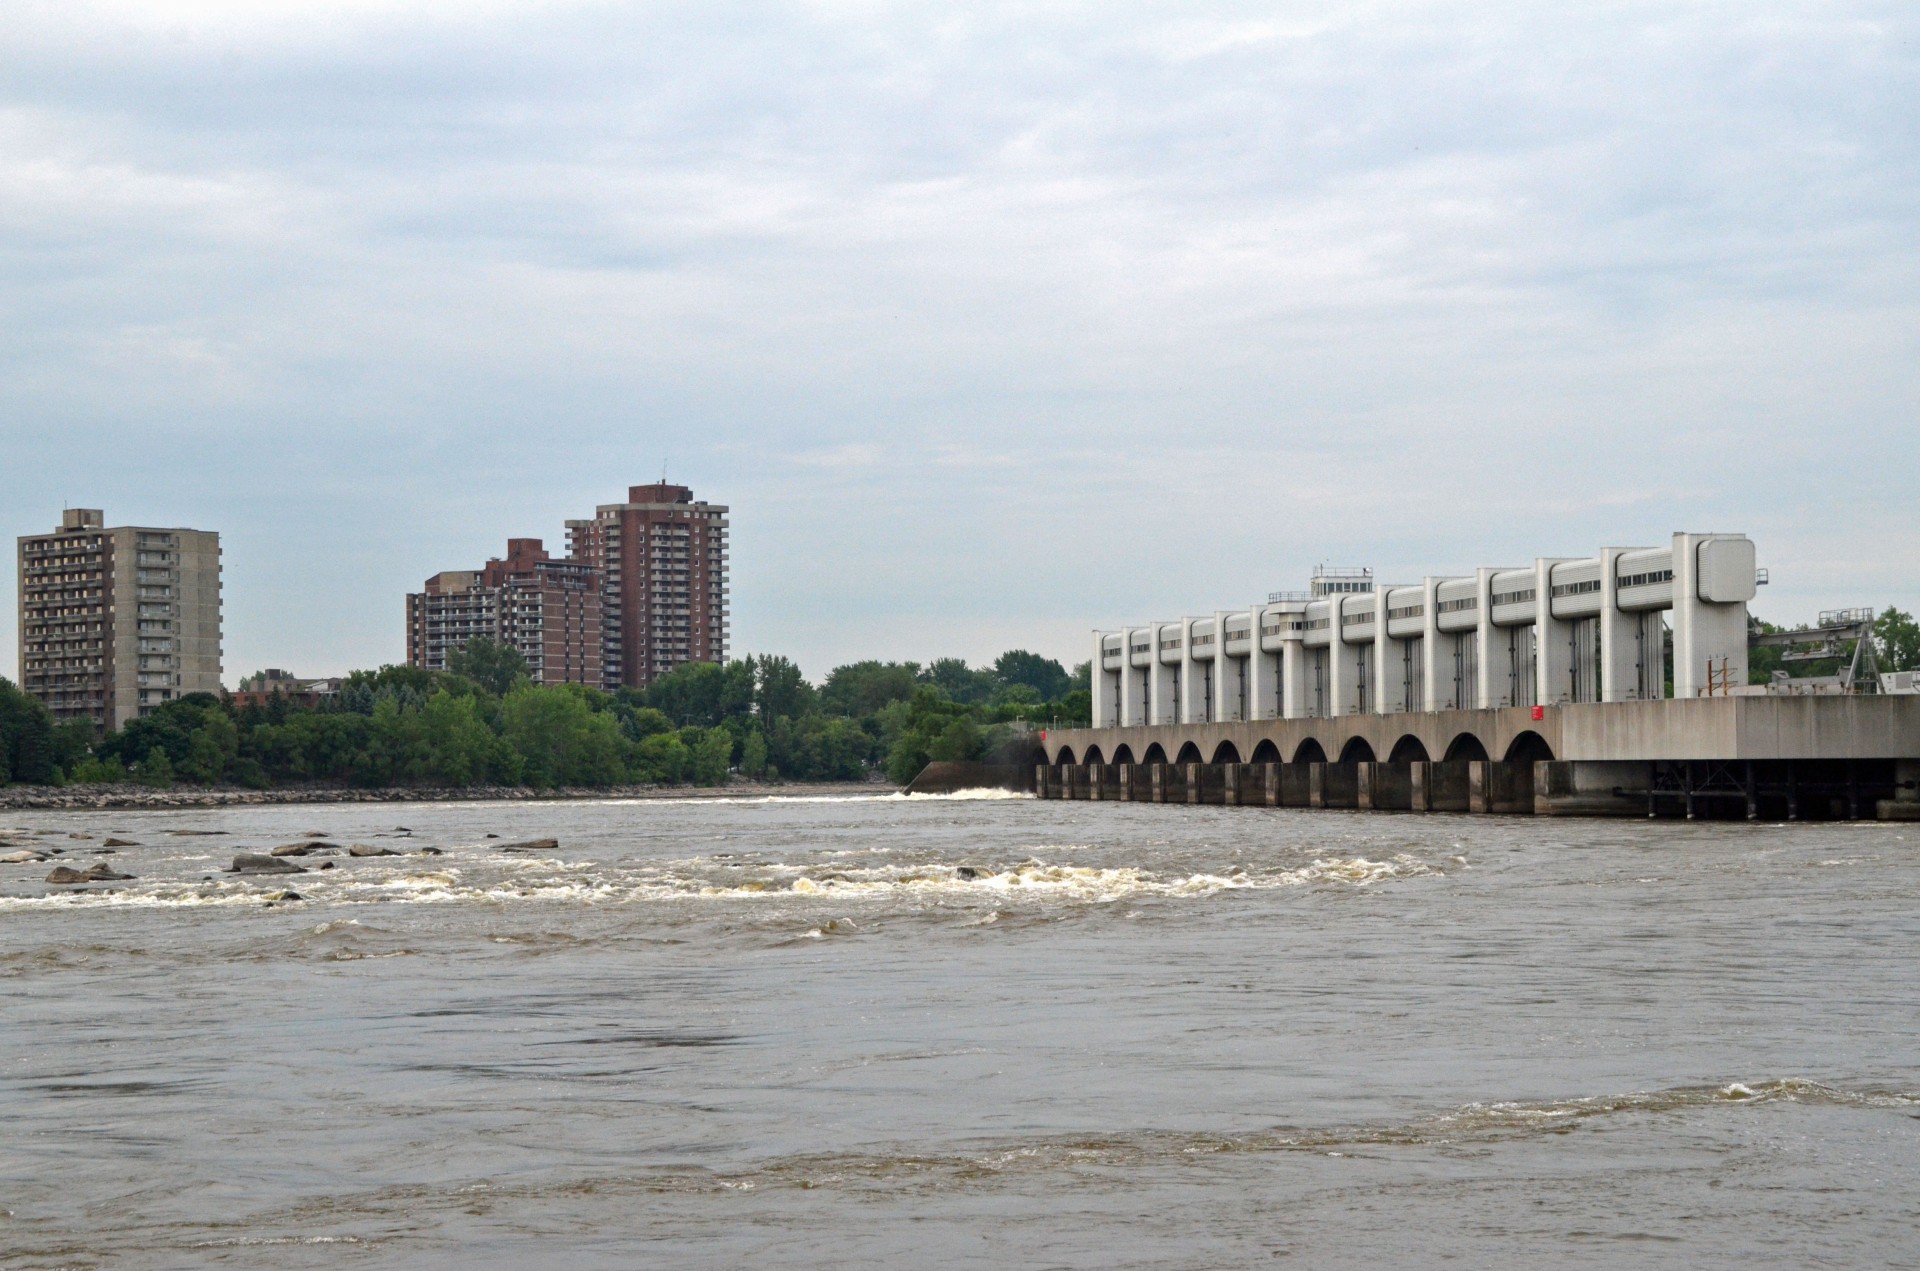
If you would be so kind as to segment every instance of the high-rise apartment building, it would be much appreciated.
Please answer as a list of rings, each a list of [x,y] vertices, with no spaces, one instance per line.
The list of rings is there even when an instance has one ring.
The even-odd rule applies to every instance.
[[[20,687],[47,705],[57,722],[83,720],[111,730],[187,693],[221,691],[221,565],[218,533],[179,528],[105,527],[102,510],[70,509],[55,532],[18,538],[20,663]]]
[[[663,483],[629,487],[627,502],[599,506],[592,520],[568,520],[569,558],[593,565],[599,572],[605,618],[605,687],[644,686],[688,661],[724,662],[728,645],[728,507],[693,501],[690,488]]]
[[[575,561],[551,559],[540,539],[509,539],[507,557],[490,560],[480,571],[445,571],[427,580],[423,592],[407,596],[408,663],[431,670],[445,670],[447,653],[482,635],[515,649],[526,659],[532,681],[542,684],[580,683],[600,686],[604,679],[602,660],[603,612],[600,578],[592,566]]]

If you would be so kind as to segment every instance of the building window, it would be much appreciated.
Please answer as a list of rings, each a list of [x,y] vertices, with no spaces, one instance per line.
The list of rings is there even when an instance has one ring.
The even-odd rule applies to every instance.
[[[1654,571],[1619,577],[1616,584],[1621,588],[1627,588],[1671,582],[1674,572],[1669,568],[1662,570]]]

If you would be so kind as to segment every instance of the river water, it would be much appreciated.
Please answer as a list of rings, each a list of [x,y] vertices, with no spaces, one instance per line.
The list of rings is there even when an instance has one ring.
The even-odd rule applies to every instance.
[[[896,796],[822,799],[272,807],[190,812],[0,813],[0,836],[138,876],[76,894],[42,884],[49,864],[0,865],[0,1262],[7,1267],[750,1267],[1914,1266],[1920,1244],[1920,827],[1545,820]],[[306,874],[269,879],[221,873],[232,857],[312,834],[404,852],[391,858],[301,857]],[[503,853],[502,843],[549,835],[557,851]]]

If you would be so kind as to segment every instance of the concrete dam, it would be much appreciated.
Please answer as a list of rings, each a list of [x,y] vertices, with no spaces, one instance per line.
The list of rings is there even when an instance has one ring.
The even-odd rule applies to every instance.
[[[1748,685],[1748,604],[1764,576],[1744,535],[1677,533],[1666,548],[1607,548],[1591,558],[1554,558],[1396,587],[1375,586],[1369,570],[1318,571],[1307,593],[1273,593],[1264,605],[1095,633],[1092,727],[1046,732],[1032,754],[1034,790],[1040,797],[1381,810],[1793,819],[1920,819],[1920,696],[1805,692],[1806,684]]]

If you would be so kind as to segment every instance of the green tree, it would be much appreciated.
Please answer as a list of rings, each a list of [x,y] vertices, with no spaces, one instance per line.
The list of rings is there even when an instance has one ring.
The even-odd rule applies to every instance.
[[[1881,669],[1886,672],[1920,670],[1920,625],[1913,616],[1890,606],[1874,622],[1873,633],[1878,649]]]
[[[727,784],[734,745],[732,734],[725,728],[715,727],[707,730],[692,750],[692,780],[699,786],[719,786]]]
[[[995,696],[994,702],[997,707],[1035,707],[1043,705],[1045,700],[1037,690],[1025,683],[1018,683],[1004,687]]]
[[[655,681],[645,692],[645,704],[663,712],[678,727],[709,727],[750,714],[753,708],[755,672],[750,662],[734,661],[724,665],[706,662],[685,663]]]
[[[529,667],[525,658],[517,649],[487,637],[476,637],[446,653],[446,668],[449,674],[465,678],[481,686],[498,697],[504,697],[520,684],[529,681]]]
[[[970,668],[964,660],[957,658],[941,658],[932,662],[920,678],[938,689],[952,701],[965,704],[985,703],[1000,685],[991,673]]]
[[[58,780],[56,733],[50,713],[39,700],[20,690],[9,680],[0,677],[0,785],[10,781],[33,785],[52,784]]]
[[[742,753],[740,767],[743,774],[756,779],[766,778],[768,769],[768,744],[765,734],[758,728],[751,728],[742,743]]]
[[[958,717],[951,720],[928,744],[928,754],[932,761],[971,761],[979,758],[981,747],[981,732],[972,720],[965,717]]]
[[[829,673],[820,693],[820,705],[826,713],[861,718],[875,714],[887,705],[912,699],[919,686],[919,666],[914,663],[894,663],[868,660],[835,668]]]
[[[518,781],[523,764],[508,742],[494,733],[481,716],[478,702],[471,696],[435,690],[420,713],[419,726],[423,748],[422,765],[413,775],[438,783],[456,786]]]
[[[117,759],[103,760],[90,757],[79,762],[70,773],[70,781],[81,784],[117,784],[130,781],[130,775],[124,765]]]
[[[969,709],[948,700],[936,688],[925,686],[917,691],[904,710],[890,721],[894,734],[887,756],[887,773],[896,784],[906,784],[933,758],[936,745],[946,754],[957,748],[966,733],[952,731],[952,724],[963,723],[972,728]],[[975,731],[972,741],[977,748],[978,737]]]
[[[544,688],[524,684],[502,700],[503,737],[523,761],[522,778],[526,784],[542,788],[561,786],[593,787],[615,784],[625,775],[624,740],[612,713],[592,711],[584,693],[571,686]]]
[[[1749,644],[1749,684],[1765,684],[1771,682],[1774,672],[1784,668],[1783,655],[1785,650],[1776,646],[1757,646]],[[1782,629],[1773,624],[1753,617],[1749,623],[1749,636],[1772,633]]]
[[[156,788],[165,788],[171,786],[174,780],[174,768],[165,748],[154,748],[135,769],[135,779],[143,785]]]
[[[685,745],[677,734],[669,732],[651,735],[638,743],[631,768],[633,779],[640,782],[655,784],[678,784],[684,779],[690,767],[691,757]]]
[[[380,700],[393,700],[402,705],[420,706],[435,684],[435,674],[423,668],[401,664],[389,664],[372,671],[355,671],[346,676],[332,709],[370,716]]]
[[[89,722],[75,720],[53,725],[51,740],[51,752],[55,766],[63,772],[71,773],[91,756],[95,739],[95,729]]]
[[[801,718],[817,709],[816,693],[803,677],[797,665],[787,658],[775,655],[763,655],[756,660],[757,674],[754,709],[763,727],[781,718]]]
[[[101,759],[117,759],[130,769],[139,771],[155,750],[167,755],[169,782],[176,776],[186,780],[209,784],[222,780],[240,745],[238,726],[229,703],[208,693],[190,693],[129,721],[119,732],[107,734],[95,751]]]
[[[1008,687],[1025,686],[1035,691],[1037,701],[1058,701],[1074,687],[1072,678],[1058,661],[1024,650],[1010,650],[995,660],[993,674],[1000,684]]]
[[[624,698],[616,699],[612,709],[624,735],[631,741],[637,742],[654,735],[674,731],[674,724],[664,712],[651,707],[632,705],[630,700]]]
[[[817,732],[812,740],[813,763],[806,775],[809,779],[840,781],[860,780],[865,776],[873,756],[875,745],[874,738],[855,722],[847,719],[817,720]]]
[[[238,757],[239,735],[237,724],[229,713],[218,706],[200,710],[198,720],[189,735],[187,759],[178,767],[177,777],[188,781],[211,786],[224,780]]]

